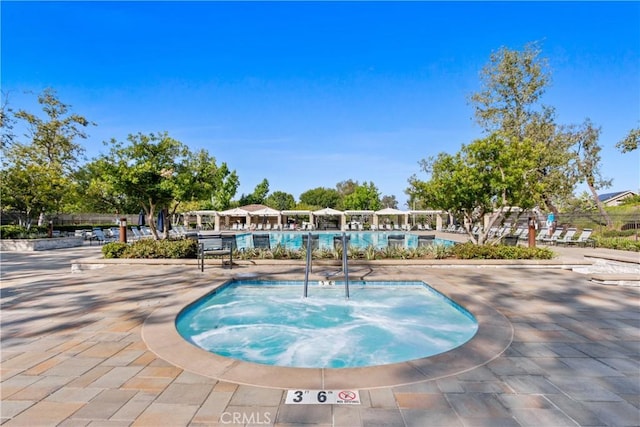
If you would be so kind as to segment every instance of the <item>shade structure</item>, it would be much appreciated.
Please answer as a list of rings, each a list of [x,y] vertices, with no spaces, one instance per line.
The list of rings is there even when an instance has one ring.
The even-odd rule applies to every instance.
[[[361,216],[372,215],[376,212],[372,210],[345,210],[344,213],[346,215],[354,216],[361,215]]]
[[[344,212],[331,208],[326,207],[328,208],[320,209],[322,210],[313,211],[313,215],[319,216],[330,215],[341,216],[345,213]]]
[[[379,216],[388,215],[405,215],[409,212],[399,210],[394,208],[384,208],[386,209],[379,210],[374,213]]]
[[[223,216],[245,216],[251,213],[245,209],[237,208],[227,210],[218,212],[218,215]]]
[[[282,213],[280,214],[287,216],[309,216],[312,212],[308,210],[284,210],[280,212]]]
[[[379,223],[378,217],[383,216],[397,216],[399,221],[399,217],[402,216],[404,219],[404,224],[408,223],[408,212],[399,210],[394,208],[387,208],[380,210],[376,211],[374,217],[374,224],[378,225]]]
[[[265,208],[256,210],[251,212],[250,213],[251,216],[279,216],[281,213],[277,210],[272,208],[266,207]]]

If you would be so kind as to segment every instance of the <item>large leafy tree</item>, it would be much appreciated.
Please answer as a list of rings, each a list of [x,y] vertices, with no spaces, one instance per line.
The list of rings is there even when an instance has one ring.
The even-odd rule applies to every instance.
[[[627,136],[616,144],[616,148],[617,148],[623,153],[625,153],[637,150],[640,142],[640,128],[635,128],[630,130]]]
[[[70,112],[70,106],[59,100],[55,91],[47,88],[37,97],[44,113],[43,117],[21,109],[14,113],[12,118],[4,116],[13,112],[7,107],[3,105],[3,135],[12,130],[4,127],[14,119],[25,126],[26,132],[24,140],[3,137],[2,152],[2,178],[0,183],[3,199],[3,207],[18,210],[21,214],[21,223],[30,225],[32,217],[41,213],[57,213],[73,193],[73,182],[71,176],[77,167],[78,163],[83,157],[84,149],[76,140],[86,138],[85,128],[93,124],[84,117]]]
[[[541,51],[537,43],[528,43],[522,51],[513,50],[503,47],[490,55],[489,63],[483,68],[480,75],[482,90],[471,95],[471,102],[474,108],[476,120],[487,132],[491,133],[499,130],[504,134],[522,139],[526,136],[526,126],[538,112],[536,107],[550,81],[547,60],[539,56]]]
[[[107,156],[89,162],[80,167],[73,176],[75,196],[72,203],[65,206],[67,210],[77,212],[99,212],[104,213],[123,212],[138,212],[141,208],[138,200],[116,190],[110,181],[106,181],[104,177],[109,172],[110,160]]]
[[[602,149],[598,142],[601,131],[600,127],[595,127],[588,118],[576,133],[578,137],[577,146],[577,168],[580,181],[586,184],[599,211],[609,227],[613,227],[613,222],[604,208],[604,206],[598,196],[598,190],[604,188],[611,186],[611,181],[603,177],[600,170],[600,166],[601,158],[600,153]]]
[[[206,200],[211,197],[214,188],[223,185],[223,181],[233,175],[227,168],[218,168],[213,157],[203,150],[195,153],[191,152],[187,147],[165,133],[158,133],[129,135],[126,143],[114,140],[110,142],[111,148],[109,153],[100,157],[97,161],[102,163],[103,170],[102,179],[116,194],[121,194],[134,201],[144,210],[150,227],[155,238],[166,236],[169,221],[165,220],[163,230],[157,230],[155,218],[159,214],[165,216],[166,213],[175,212],[181,203],[196,200]]]
[[[173,199],[169,207],[171,215],[176,216],[179,208],[186,202],[215,200],[222,209],[226,208],[238,188],[239,182],[236,172],[230,170],[227,164],[223,162],[220,166],[217,166],[216,161],[205,149],[195,152],[187,151],[184,161],[174,172],[175,188],[173,192]]]
[[[0,107],[0,149],[8,148],[13,143],[15,136],[14,132],[15,118],[13,114],[13,111],[9,104],[8,94],[4,92],[1,92]]]
[[[459,214],[464,221],[466,229],[472,241],[481,245],[487,240],[489,229],[494,226],[514,205],[524,209],[533,207],[538,200],[539,186],[535,172],[536,167],[532,153],[532,144],[528,141],[511,140],[502,135],[494,134],[486,138],[475,141],[465,146],[456,154],[441,153],[436,157],[421,161],[423,170],[430,175],[430,180],[423,181],[414,176],[410,180],[410,193],[416,195],[430,206]],[[481,228],[477,234],[472,233],[472,227],[475,223]],[[483,222],[485,215],[488,220]]]
[[[575,153],[571,148],[575,143],[577,137],[570,132],[568,128],[555,124],[555,110],[551,107],[541,104],[542,97],[551,80],[547,59],[541,56],[541,50],[537,43],[528,43],[521,52],[504,47],[490,55],[489,63],[484,67],[480,74],[482,90],[471,95],[470,100],[474,110],[476,120],[488,134],[498,131],[512,141],[522,142],[527,139],[535,148],[531,154],[536,158],[538,178],[541,184],[541,203],[551,210],[557,213],[556,200],[570,197],[578,179],[575,173]]]
[[[353,191],[342,198],[342,208],[346,210],[379,210],[381,207],[379,191],[373,182],[365,182],[362,184],[357,184]]]
[[[322,208],[336,208],[338,205],[341,199],[339,192],[334,189],[322,187],[318,187],[304,192],[300,195],[300,203],[308,206]]]
[[[351,179],[350,179],[336,183],[336,191],[340,194],[341,199],[353,193],[360,185],[358,181]]]
[[[551,211],[557,214],[559,204],[566,200],[572,198],[578,178],[576,165],[577,157],[574,148],[578,138],[572,126],[565,126],[555,123],[553,109],[547,108],[542,114],[534,115],[526,127],[526,135],[532,146],[532,151],[537,168],[535,172],[538,177],[540,188],[541,206],[545,206]]]
[[[395,196],[396,195],[386,195],[381,198],[381,199],[380,203],[382,207],[387,208],[392,208],[397,209],[398,207],[398,202]]]
[[[265,199],[265,204],[270,207],[277,210],[290,210],[295,208],[296,203],[293,195],[282,191],[274,191]]]
[[[238,203],[242,206],[252,204],[264,204],[266,199],[269,192],[269,181],[265,178],[256,186],[251,194],[247,195],[242,195]]]
[[[240,183],[239,178],[235,170],[231,171],[226,163],[224,161],[217,170],[215,182],[220,184],[211,189],[210,206],[205,205],[204,208],[210,208],[221,211],[228,209],[231,205],[231,200],[236,194]]]

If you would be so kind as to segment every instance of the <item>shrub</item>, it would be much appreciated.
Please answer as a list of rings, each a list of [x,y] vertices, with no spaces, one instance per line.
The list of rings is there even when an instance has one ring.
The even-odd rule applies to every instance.
[[[31,226],[28,230],[26,227],[17,225],[4,225],[0,227],[0,238],[5,239],[30,239],[46,237],[48,236],[48,226]]]
[[[603,238],[624,237],[636,236],[635,235],[637,230],[633,229],[623,230],[610,230],[606,229],[599,233],[599,236]]]
[[[181,258],[195,258],[197,255],[197,241],[192,239],[172,240],[160,240],[144,239],[128,244],[117,242],[108,243],[103,246],[102,251],[105,258],[145,258],[149,259],[166,258],[176,259]]]
[[[123,253],[125,252],[128,246],[126,243],[116,242],[106,243],[102,248],[102,251],[104,258],[122,258]]]
[[[550,249],[546,248],[533,248],[517,246],[493,245],[476,245],[472,243],[464,243],[453,246],[452,253],[454,257],[461,259],[551,259],[554,255]]]
[[[516,246],[493,245],[485,245],[479,246],[472,243],[463,243],[452,247],[443,245],[428,245],[410,249],[397,246],[392,246],[382,249],[376,249],[372,246],[362,249],[348,248],[348,254],[350,259],[374,260],[379,259],[443,259],[453,257],[461,259],[550,259],[555,255],[549,248],[532,248]],[[145,239],[128,244],[117,242],[108,243],[103,246],[102,251],[105,258],[195,258],[197,254],[197,241],[192,239],[172,240],[150,240]],[[255,259],[305,259],[306,250],[292,250],[279,246],[269,249],[249,248],[242,251],[234,250],[234,258],[246,260]],[[334,259],[341,260],[343,248],[339,247],[334,250],[314,250],[313,259]],[[638,251],[637,242],[627,240],[628,244],[636,244],[636,249],[626,249]]]
[[[640,241],[633,240],[628,238],[615,237],[611,237],[607,238],[599,237],[595,238],[596,246],[602,248],[622,250],[640,252]]]

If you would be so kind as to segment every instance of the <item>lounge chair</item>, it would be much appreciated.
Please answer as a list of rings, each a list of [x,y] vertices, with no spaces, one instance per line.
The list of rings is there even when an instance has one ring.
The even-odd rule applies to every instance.
[[[96,240],[98,243],[103,244],[114,240],[110,237],[106,236],[103,230],[99,228],[94,228],[92,232],[93,236],[92,240]]]
[[[509,225],[504,225],[504,226],[500,228],[497,234],[497,237],[502,237],[506,236],[510,234],[511,226]]]
[[[535,239],[538,242],[542,242],[544,238],[546,238],[548,235],[548,228],[545,227],[545,228],[540,229]]]
[[[498,229],[499,228],[494,226],[489,228],[487,235],[488,238],[493,238],[497,236],[499,231]]]
[[[595,241],[590,237],[592,233],[592,229],[584,229],[580,235],[576,238],[570,241],[567,241],[566,244],[576,244],[585,247],[588,245],[595,247]]]
[[[527,234],[526,232],[526,228],[522,227],[518,227],[512,235],[513,236],[519,237],[523,237]]]
[[[153,235],[151,232],[150,228],[147,226],[142,226],[139,228],[143,237],[153,237]]]
[[[569,228],[564,235],[560,238],[556,239],[554,243],[557,245],[563,245],[568,243],[572,241],[577,230],[576,228]]]
[[[564,231],[564,229],[556,229],[553,234],[549,237],[543,237],[542,239],[542,243],[547,244],[554,244],[560,237]]]
[[[133,235],[133,240],[139,240],[143,238],[142,234],[141,233],[137,227],[133,226],[130,227]]]

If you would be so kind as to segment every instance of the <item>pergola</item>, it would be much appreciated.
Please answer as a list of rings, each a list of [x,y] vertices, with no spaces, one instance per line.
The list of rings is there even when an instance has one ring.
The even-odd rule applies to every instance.
[[[266,222],[266,217],[277,217],[277,223],[280,227],[282,217],[281,212],[275,209],[268,207],[263,208],[259,209],[249,212],[250,217],[254,217],[263,218],[263,222]]]
[[[301,217],[299,216],[309,217],[309,222],[313,222],[313,215],[311,211],[309,210],[284,210],[279,212],[281,216],[280,220],[281,222],[284,216],[284,218],[293,217]]]
[[[435,217],[436,223],[435,230],[441,230],[443,225],[443,219],[442,217],[443,211],[439,210],[411,210],[407,212],[414,218],[413,225],[415,225],[415,216],[420,216],[422,215],[431,217]]]
[[[323,209],[312,212],[314,216],[339,216],[340,218],[340,230],[344,230],[345,228],[345,216],[343,211],[335,210],[337,209],[329,208],[328,207]]]
[[[237,217],[237,221],[240,221],[240,218],[244,218],[245,224],[250,224],[251,220],[250,211],[240,208],[235,208],[227,210],[218,212],[218,217],[224,217],[225,225],[227,227],[229,227],[230,220]],[[220,231],[220,225],[218,220],[215,229]]]
[[[338,216],[341,231],[346,229],[346,220],[347,216],[370,216],[372,219],[372,224],[378,226],[380,217],[389,216],[396,216],[398,219],[398,224],[409,224],[409,215],[414,218],[413,225],[415,225],[415,216],[423,215],[428,216],[435,217],[436,221],[436,230],[441,230],[443,223],[442,215],[444,211],[438,210],[414,210],[404,211],[392,208],[386,208],[378,211],[366,210],[348,210],[342,211],[331,208],[326,208],[314,211],[306,210],[284,210],[280,211],[263,205],[249,205],[249,206],[234,208],[223,211],[207,210],[191,211],[184,214],[185,225],[188,225],[188,215],[195,215],[197,219],[197,224],[198,228],[202,228],[202,221],[203,217],[213,217],[215,230],[220,230],[220,219],[224,217],[224,225],[228,227],[232,219],[242,220],[247,224],[252,224],[252,217],[277,217],[277,225],[281,225],[287,217],[308,217],[310,223],[314,223],[314,217],[319,216]]]
[[[404,224],[408,224],[408,215],[409,215],[408,211],[403,211],[393,208],[384,208],[386,209],[379,210],[375,212],[373,222],[376,226],[378,225],[380,216],[395,216],[399,219],[396,224],[400,224],[399,217],[404,217]]]

